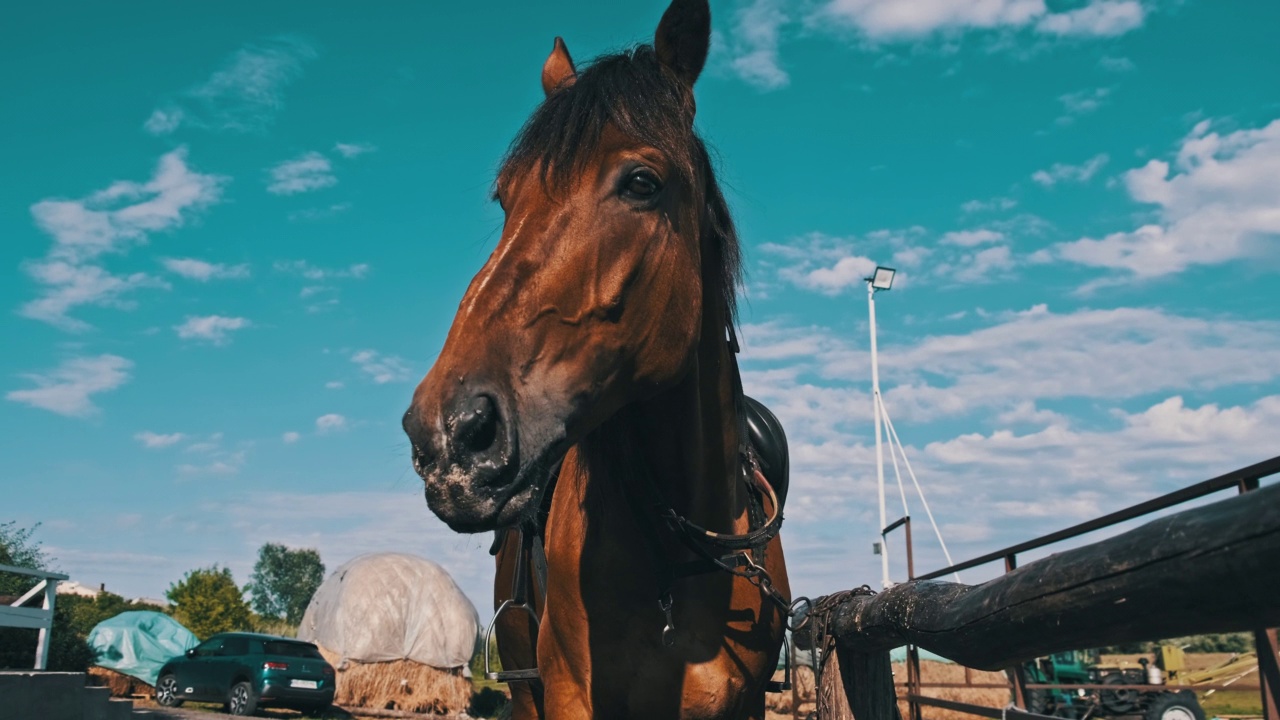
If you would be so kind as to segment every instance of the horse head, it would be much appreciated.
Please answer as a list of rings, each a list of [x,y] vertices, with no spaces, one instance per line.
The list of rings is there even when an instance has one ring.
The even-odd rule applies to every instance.
[[[737,247],[716,242],[729,221],[711,175],[705,149],[693,130],[693,86],[707,58],[711,20],[706,0],[674,0],[663,16],[652,44],[601,59],[579,74],[560,38],[541,70],[545,99],[515,139],[495,183],[495,196],[506,216],[498,246],[467,288],[438,359],[416,390],[404,423],[431,510],[455,530],[472,532],[513,525],[535,507],[551,470],[569,448],[623,407],[672,386],[689,370],[699,341],[708,286],[732,308]]]

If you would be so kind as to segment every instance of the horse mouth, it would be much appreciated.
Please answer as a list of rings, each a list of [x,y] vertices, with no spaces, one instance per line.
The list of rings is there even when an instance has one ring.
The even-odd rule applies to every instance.
[[[436,465],[423,465],[415,455],[413,466],[425,483],[424,493],[429,509],[457,533],[476,533],[514,526],[531,517],[541,503],[543,490],[550,484],[550,471],[565,451],[550,448],[533,461],[517,468],[514,464],[495,473],[493,468],[465,468],[455,463],[444,469]]]

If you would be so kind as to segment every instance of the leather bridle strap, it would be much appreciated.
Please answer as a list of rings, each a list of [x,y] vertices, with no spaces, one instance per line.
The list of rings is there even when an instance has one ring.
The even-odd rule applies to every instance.
[[[672,507],[666,507],[659,516],[683,538],[687,538],[697,544],[704,544],[726,551],[755,550],[770,542],[780,531],[782,518],[776,493],[772,486],[758,468],[752,468],[755,484],[765,492],[772,510],[771,515],[762,526],[746,533],[734,534],[716,532],[705,528],[676,513]]]

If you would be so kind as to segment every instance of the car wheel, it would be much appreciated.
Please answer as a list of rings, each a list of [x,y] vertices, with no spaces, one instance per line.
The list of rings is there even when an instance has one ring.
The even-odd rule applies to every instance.
[[[258,698],[251,683],[244,681],[234,684],[229,693],[227,706],[229,714],[237,716],[246,716],[253,715],[257,708]]]
[[[177,697],[178,690],[177,686],[176,679],[172,674],[161,676],[155,687],[155,700],[157,704],[166,707],[178,707],[182,705],[183,701]]]

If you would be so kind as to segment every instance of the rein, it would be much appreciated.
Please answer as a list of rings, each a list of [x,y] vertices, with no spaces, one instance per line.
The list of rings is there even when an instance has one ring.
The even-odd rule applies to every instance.
[[[668,648],[675,644],[674,601],[671,592],[672,585],[679,579],[721,571],[746,579],[761,590],[780,610],[789,629],[799,628],[791,625],[799,607],[810,603],[805,597],[792,602],[776,589],[764,565],[766,547],[779,533],[783,519],[782,509],[775,490],[764,474],[748,435],[741,377],[735,361],[733,383],[734,401],[739,427],[740,478],[748,487],[748,513],[751,529],[744,534],[722,533],[704,528],[681,515],[666,501],[651,474],[646,474],[648,492],[652,499],[650,506],[684,546],[700,557],[696,560],[675,564],[664,554],[661,540],[651,522],[641,514],[637,504],[631,504],[638,525],[648,537],[650,549],[660,573],[658,604],[666,622],[662,632],[662,644]],[[734,355],[741,350],[731,322],[728,326],[728,343]],[[770,514],[766,517],[764,501],[767,497]]]

